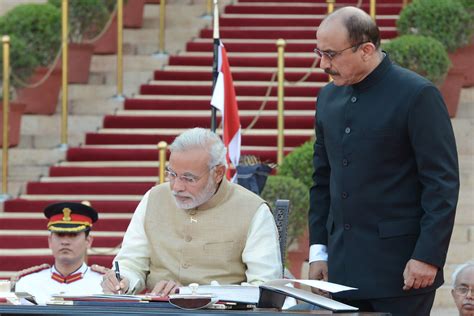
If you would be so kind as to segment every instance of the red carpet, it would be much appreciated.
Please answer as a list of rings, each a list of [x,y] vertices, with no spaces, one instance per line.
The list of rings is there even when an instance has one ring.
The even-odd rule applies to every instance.
[[[12,236],[0,235],[0,243],[3,249],[8,249],[31,248],[48,248],[48,236]],[[122,237],[109,237],[95,236],[93,240],[93,247],[115,247],[122,243]]]
[[[224,12],[228,14],[304,14],[319,15],[327,13],[327,5],[313,6],[315,5],[308,4],[304,6],[300,5],[296,6],[283,4],[278,6],[267,6],[247,5],[240,0],[240,3],[235,5],[230,5],[226,7]],[[377,14],[392,15],[397,15],[401,11],[402,5],[401,0],[390,4],[377,2]],[[363,3],[361,8],[369,14],[369,4]],[[344,5],[338,3],[334,4],[336,8]],[[319,1],[320,5],[321,1]]]
[[[127,99],[125,102],[124,109],[129,110],[184,110],[182,111],[191,110],[199,110],[210,111],[210,100],[180,100],[168,99],[159,100],[147,99]],[[285,100],[285,110],[315,110],[315,98],[308,101],[291,101]],[[263,101],[242,100],[238,100],[238,104],[239,110],[258,110],[261,106]],[[277,109],[277,101],[268,101],[266,104],[265,109],[269,110],[273,110]]]
[[[39,265],[45,263],[53,264],[53,257],[50,255],[35,255],[27,256],[29,255],[15,256],[2,256],[0,253],[0,271],[18,271],[32,266]],[[114,255],[93,255],[88,257],[88,261],[86,262],[90,265],[94,264],[98,264],[107,267],[111,267],[111,265]]]
[[[46,230],[47,220],[46,218],[31,219],[19,221],[18,219],[12,218],[3,218],[0,222],[0,229],[6,230],[12,230],[16,229],[21,230]],[[128,226],[130,219],[118,219],[102,219],[97,221],[94,225],[94,231],[125,231]]]
[[[315,29],[301,30],[291,30],[285,29],[281,30],[275,29],[275,30],[241,29],[221,29],[220,32],[221,37],[225,44],[225,39],[232,39],[236,38],[245,39],[273,39],[275,40],[280,38],[289,39],[302,39],[315,40]],[[389,39],[397,36],[397,32],[394,28],[394,30],[381,30],[380,32],[383,38]],[[212,29],[205,29],[200,31],[200,37],[205,38],[213,38]],[[230,65],[234,65],[231,61]]]
[[[5,212],[37,212],[42,213],[45,207],[50,204],[58,202],[59,201],[48,200],[32,201],[19,198],[6,201],[4,205]],[[100,201],[90,200],[91,205],[100,213],[133,213],[135,209],[138,204],[138,201]],[[83,202],[78,200],[76,201],[72,200],[72,202]]]
[[[168,135],[164,135],[160,134],[154,135],[119,134],[110,134],[88,133],[86,136],[86,144],[89,145],[126,144],[151,144],[155,145],[160,141],[166,141],[170,143],[167,138],[173,139]],[[259,146],[264,143],[267,146],[277,146],[277,136],[261,135],[242,135],[242,142],[249,146]],[[288,135],[283,138],[286,147],[297,147],[303,144],[308,139],[307,136],[292,135]],[[129,172],[128,174],[124,172],[124,175],[133,175],[138,176],[138,174],[132,171],[133,168],[128,168]],[[153,170],[153,175],[156,175],[156,170]],[[100,175],[106,175],[105,173]]]
[[[229,61],[232,66],[230,67],[277,67],[277,59],[275,54],[275,57],[229,57]],[[169,56],[169,65],[204,66],[212,66],[212,57],[190,56],[181,55],[179,56]],[[315,53],[313,57],[285,57],[285,67],[301,67],[309,69],[313,64],[317,57]],[[314,37],[314,30],[313,35]]]
[[[155,80],[200,81],[207,81],[211,82],[212,78],[212,74],[208,72],[175,71],[170,71],[158,70],[154,72],[154,78]],[[263,72],[253,71],[239,72],[241,71],[232,73],[232,75],[234,82],[245,81],[272,81],[273,72]],[[302,69],[301,72],[285,72],[285,80],[292,82],[295,82],[303,78],[309,71],[309,69]],[[319,81],[328,82],[328,74],[317,72],[313,72],[306,78],[305,82],[321,82]],[[198,45],[197,50],[201,51],[201,46],[209,46],[210,50],[213,44],[205,43],[189,43],[188,46],[192,44]],[[312,52],[315,46],[311,44],[311,49],[308,51]],[[274,81],[276,82],[277,78],[275,77]]]
[[[285,27],[289,26],[294,27],[311,27],[316,28],[322,22],[322,18],[301,18],[297,17],[291,18],[251,18],[241,18],[221,17],[219,22],[221,27],[240,27],[244,25],[246,27]],[[381,27],[385,27],[387,26],[392,27],[396,27],[396,19],[377,19],[377,24]]]
[[[142,195],[153,186],[157,183],[148,183],[120,182],[74,183],[75,182],[67,183],[57,183],[35,182],[28,182],[26,190],[27,194],[52,194],[53,191],[56,194],[78,194],[82,195],[87,194],[95,194],[99,195],[104,194],[108,195],[113,194],[122,195]]]
[[[207,128],[210,127],[210,118],[206,117],[195,117],[158,116],[109,116],[104,117],[104,128],[175,128],[179,126],[181,128],[203,127]],[[312,129],[314,125],[314,117],[298,116],[288,116],[284,118],[285,129]],[[257,121],[253,127],[257,129],[262,128],[271,128],[275,129],[277,126],[277,116],[261,116]],[[241,116],[240,119],[242,128],[246,128],[251,123],[254,118],[253,116]],[[220,119],[218,119],[218,124],[220,123]]]

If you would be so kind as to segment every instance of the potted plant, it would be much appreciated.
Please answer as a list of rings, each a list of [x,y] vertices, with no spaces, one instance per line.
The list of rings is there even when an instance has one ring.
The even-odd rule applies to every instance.
[[[471,69],[464,73],[464,82],[463,87],[470,87],[474,86],[474,71],[471,70],[474,68],[474,35],[471,39],[469,44],[459,49],[461,54],[460,54],[464,59],[459,61],[467,66],[466,67]],[[471,22],[474,23],[474,0],[460,0],[468,14],[471,16]],[[474,26],[469,26],[473,28]]]
[[[61,21],[60,11],[56,8],[50,5],[44,4],[23,4],[15,7],[0,19],[0,33],[7,34],[21,38],[26,46],[26,51],[38,61],[39,65],[34,71],[33,76],[28,78],[27,82],[30,86],[21,88],[21,85],[17,85],[17,100],[27,105],[25,112],[27,113],[50,114],[54,113],[58,102],[59,93],[61,85],[61,71],[52,69],[54,61],[59,52],[61,39],[59,30]]]
[[[462,56],[465,52],[459,49],[471,43],[472,37],[474,31],[472,17],[467,11],[459,0],[418,0],[411,3],[403,9],[397,22],[398,32],[403,35],[408,34],[422,35],[432,37],[440,41],[448,51],[453,65],[449,72],[445,83],[441,86],[441,90],[446,99],[448,99],[447,94],[451,95],[446,102],[450,102],[449,107],[456,108],[459,101],[460,92],[464,79],[464,74],[472,70],[472,65],[465,64],[469,59],[473,60],[472,56],[468,57]]]
[[[11,34],[10,39],[10,64],[11,74],[15,74],[20,80],[27,80],[31,75],[34,69],[38,64],[38,62],[33,55],[28,53],[27,48],[27,44],[22,40]],[[20,136],[21,118],[26,106],[24,103],[14,102],[10,102],[9,115],[9,146],[16,146],[19,142]],[[0,91],[0,131],[3,131],[3,91]],[[3,83],[3,49],[0,49],[0,69],[2,69],[0,73],[0,83]],[[14,96],[14,86],[12,85],[13,81],[10,75],[10,85],[12,88],[10,92],[10,96]],[[3,145],[3,137],[0,141],[0,145]]]
[[[401,66],[409,69],[425,77],[437,85],[442,86],[446,84],[458,84],[451,79],[451,81],[446,82],[445,78],[451,64],[447,53],[443,45],[437,40],[431,37],[416,35],[403,35],[383,45],[383,49],[387,52],[392,60]],[[444,95],[450,116],[453,117],[457,110],[456,95],[445,93]]]
[[[90,67],[94,46],[89,40],[100,34],[108,19],[108,14],[106,6],[102,0],[82,0],[80,1],[69,1],[69,55],[68,66],[69,70],[68,79],[69,83],[87,83],[89,78]],[[61,7],[61,0],[48,0],[49,3],[60,9]]]
[[[287,254],[289,270],[297,277],[300,277],[302,264],[307,259],[309,252],[309,246],[307,242],[307,238],[302,238],[306,240],[306,244],[301,248],[301,243],[297,243],[303,236],[307,230],[308,223],[307,216],[309,205],[309,192],[307,186],[299,180],[289,176],[269,176],[262,193],[262,198],[266,200],[273,209],[274,203],[277,199],[288,199],[290,202],[290,209],[287,233],[287,240],[288,250]]]

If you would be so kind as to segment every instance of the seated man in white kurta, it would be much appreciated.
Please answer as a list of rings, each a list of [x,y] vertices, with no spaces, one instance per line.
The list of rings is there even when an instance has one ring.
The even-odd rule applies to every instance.
[[[102,274],[94,271],[84,262],[86,254],[92,243],[92,238],[89,234],[92,224],[98,220],[97,212],[89,206],[79,203],[64,202],[50,205],[45,209],[44,213],[49,220],[48,229],[51,233],[47,240],[54,257],[54,266],[45,265],[38,271],[23,276],[16,282],[15,292],[27,292],[34,296],[38,304],[45,305],[52,295],[62,294],[71,295],[99,294],[103,292],[100,284],[102,280]]]
[[[115,259],[120,265],[123,281],[119,282],[112,271],[107,273],[102,284],[105,293],[136,293],[145,289],[149,292],[164,295],[174,292],[178,286],[192,283],[207,284],[214,281],[224,284],[240,284],[244,282],[252,284],[260,284],[268,280],[280,278],[282,269],[277,229],[271,212],[267,204],[258,196],[239,185],[229,182],[226,178],[226,150],[221,140],[216,134],[201,128],[195,128],[185,132],[176,138],[170,147],[170,158],[166,171],[169,182],[155,186],[144,195],[135,212],[124,237],[122,247]]]

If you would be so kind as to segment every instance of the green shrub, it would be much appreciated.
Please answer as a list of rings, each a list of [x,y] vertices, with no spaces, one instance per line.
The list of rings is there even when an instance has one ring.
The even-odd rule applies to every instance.
[[[393,61],[401,66],[409,69],[425,77],[436,84],[442,83],[443,80],[448,71],[451,64],[447,53],[443,45],[437,40],[431,37],[411,35],[403,35],[383,45],[383,49],[387,51],[390,57]]]
[[[398,31],[401,35],[410,34],[430,36],[438,40],[451,52],[470,43],[471,37],[474,31],[473,28],[474,24],[470,15],[459,0],[415,0],[403,9],[397,22]]]
[[[101,0],[74,0],[69,2],[69,38],[70,42],[80,43],[87,39],[91,39],[100,33],[107,22],[109,18],[109,13],[106,4]],[[61,0],[48,0],[48,3],[60,9],[61,9]]]
[[[308,189],[312,186],[313,160],[313,148],[314,140],[310,140],[305,143],[286,156],[278,170],[278,174],[284,176],[289,176],[293,178],[298,179],[304,184],[306,185]]]
[[[290,210],[287,234],[287,245],[289,245],[303,234],[308,224],[307,217],[309,206],[309,192],[307,187],[299,180],[286,176],[269,176],[261,196],[269,203],[272,208],[274,208],[275,199],[288,199],[290,202]]]
[[[14,75],[23,81],[27,81],[39,63],[38,62],[34,55],[29,53],[27,44],[21,39],[16,37],[15,35],[10,35],[10,67],[11,75],[15,74]],[[0,84],[4,83],[3,82],[3,49],[0,49]],[[10,77],[10,87],[13,89],[18,83]],[[0,90],[0,96],[2,93]],[[0,89],[2,88],[0,85]]]
[[[8,12],[0,20],[0,34],[14,36],[22,40],[26,45],[26,50],[43,66],[47,66],[51,64],[59,51],[61,43],[61,12],[56,8],[47,4],[23,4],[17,6]]]

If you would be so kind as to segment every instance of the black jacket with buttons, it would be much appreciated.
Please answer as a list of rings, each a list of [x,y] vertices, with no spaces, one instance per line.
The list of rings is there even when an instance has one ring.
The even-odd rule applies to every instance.
[[[322,89],[317,99],[316,130],[316,141],[314,147],[314,184],[310,192],[310,210],[309,215],[310,243],[328,245],[329,281],[359,288],[359,290],[342,293],[341,297],[357,299],[392,297],[417,294],[433,290],[443,283],[442,272],[453,227],[459,188],[459,175],[456,146],[451,123],[443,100],[438,89],[430,82],[413,72],[394,65],[386,55],[377,68],[362,81],[354,85],[337,87],[332,82]],[[440,267],[435,282],[431,287],[418,290],[403,291],[403,270],[410,257]]]

